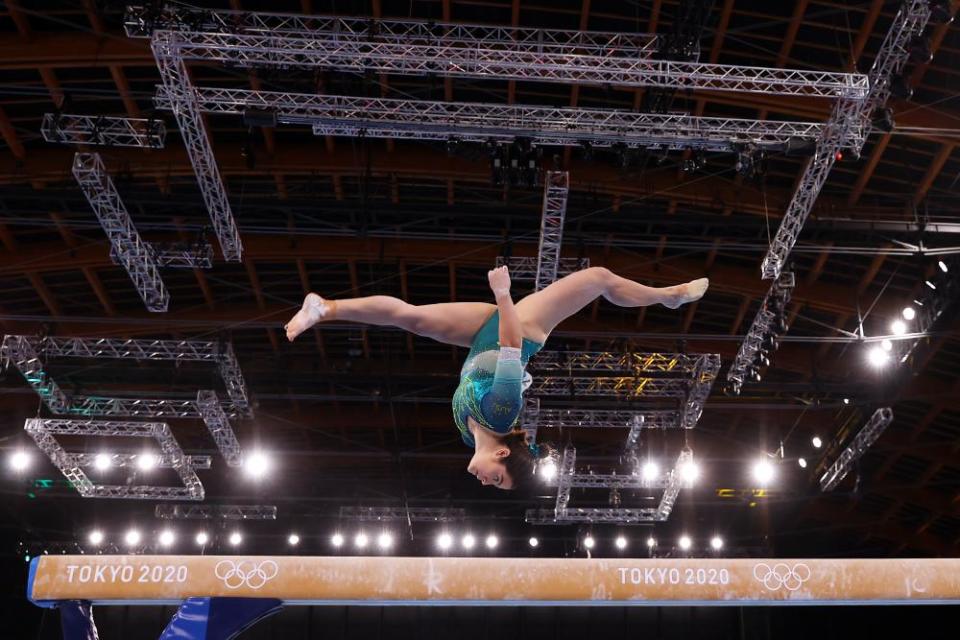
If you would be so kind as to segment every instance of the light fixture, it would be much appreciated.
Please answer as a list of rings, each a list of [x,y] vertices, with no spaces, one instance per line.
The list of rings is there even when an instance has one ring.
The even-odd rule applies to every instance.
[[[916,310],[912,307],[907,306],[901,312],[904,319],[908,321],[913,320],[916,316]]]
[[[680,548],[685,551],[690,549],[692,546],[692,542],[691,538],[687,535],[682,535],[679,539],[678,543]]]
[[[710,541],[711,548],[716,551],[720,550],[723,546],[724,543],[722,538],[719,536],[713,536]]]
[[[209,535],[205,531],[201,531],[196,534],[195,539],[195,543],[200,546],[206,545],[209,541]]]
[[[332,535],[330,541],[333,546],[338,548],[342,546],[344,542],[344,537],[341,533],[337,532]]]
[[[660,473],[659,465],[653,461],[646,461],[642,468],[642,476],[643,480],[650,482],[655,480],[659,477]]]
[[[539,546],[539,542],[538,538],[534,537],[530,537],[528,541],[528,543],[531,548],[535,548]]]
[[[655,538],[651,536],[647,539],[646,543],[647,547],[652,549],[656,546],[657,542]]]
[[[943,273],[948,273],[948,268],[945,262],[939,259],[938,264],[938,265],[940,269]]]
[[[243,464],[244,469],[249,476],[255,479],[259,479],[265,476],[271,466],[270,458],[263,451],[254,451],[245,458]]]
[[[585,548],[590,549],[594,548],[595,544],[595,539],[591,535],[587,535],[583,540],[583,544]]]
[[[243,538],[239,531],[235,531],[230,534],[228,540],[229,544],[233,546],[239,546],[242,542]]]
[[[845,405],[849,405],[850,403],[850,399],[848,398],[843,398],[843,404]]]
[[[818,436],[814,436],[811,441],[813,447],[818,449],[821,448],[823,443],[821,438]]]
[[[141,540],[141,535],[139,531],[135,529],[132,529],[127,531],[124,537],[124,540],[127,545],[131,547],[136,546]]]
[[[805,458],[801,457],[799,458],[798,459],[798,465],[802,468],[807,468],[807,462]]]
[[[925,285],[931,289],[932,290],[936,290],[936,285],[929,280],[925,280]]]
[[[137,456],[137,465],[140,470],[147,471],[151,470],[157,465],[158,461],[157,457],[151,453],[142,453]]]
[[[755,480],[762,485],[765,485],[771,481],[775,473],[774,467],[769,460],[764,459],[760,459],[752,466],[752,474]]]
[[[880,345],[883,350],[888,352],[892,351],[893,347],[893,343],[889,339],[885,339],[883,340],[882,340]]]
[[[17,450],[10,455],[9,460],[9,465],[14,471],[21,472],[25,470],[29,467],[31,460],[31,456],[25,451],[21,450]]]
[[[623,536],[618,536],[615,540],[615,545],[618,549],[622,550],[627,547],[627,539]]]
[[[495,549],[498,545],[499,541],[497,535],[489,534],[485,540],[485,544],[488,549]]]
[[[906,334],[907,328],[906,324],[904,321],[897,319],[892,322],[890,326],[891,331],[893,334],[898,336]]]
[[[175,535],[173,531],[169,529],[164,529],[157,538],[161,546],[165,547],[169,547],[173,545],[175,541]]]
[[[300,536],[295,533],[291,533],[288,537],[288,544],[291,546],[297,546],[300,541]]]
[[[887,352],[882,347],[876,346],[870,349],[867,355],[868,361],[874,368],[880,368],[887,364],[890,358]]]
[[[385,550],[391,548],[393,544],[393,536],[388,532],[383,532],[378,535],[377,542],[379,548]]]
[[[475,539],[473,535],[468,533],[463,536],[461,542],[463,548],[468,549],[472,549],[475,544]]]
[[[437,540],[437,544],[440,549],[444,550],[448,550],[452,546],[453,540],[452,536],[447,532],[443,532],[438,536]]]
[[[682,480],[689,484],[691,484],[696,481],[700,474],[699,466],[694,461],[688,461],[680,464],[679,472]]]
[[[112,465],[112,461],[111,456],[105,453],[100,453],[95,456],[94,461],[94,466],[97,470],[101,470],[101,471],[109,469]]]
[[[557,467],[556,463],[552,460],[548,460],[541,465],[540,466],[540,474],[543,479],[548,481],[552,479],[556,476],[557,472]]]
[[[369,542],[368,536],[364,532],[360,532],[355,535],[354,542],[355,547],[361,549],[366,548]]]
[[[89,533],[88,537],[88,541],[91,545],[98,546],[103,542],[104,538],[104,534],[99,530],[94,530]]]

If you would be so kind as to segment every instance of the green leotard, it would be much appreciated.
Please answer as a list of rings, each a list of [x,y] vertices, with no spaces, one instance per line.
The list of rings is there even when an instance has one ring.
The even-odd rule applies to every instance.
[[[528,339],[523,339],[520,361],[498,361],[499,349],[499,315],[496,310],[473,338],[470,351],[461,371],[460,383],[453,397],[453,412],[455,421],[464,442],[472,448],[476,445],[467,424],[468,415],[481,425],[501,434],[509,433],[519,417],[523,405],[522,396],[522,376],[529,359],[539,351],[543,345]]]

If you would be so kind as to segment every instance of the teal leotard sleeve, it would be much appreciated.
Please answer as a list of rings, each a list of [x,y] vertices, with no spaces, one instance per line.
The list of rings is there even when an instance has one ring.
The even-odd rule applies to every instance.
[[[519,357],[505,361],[502,357],[498,359],[492,384],[481,397],[479,404],[483,421],[498,433],[508,433],[518,417],[522,406],[522,385],[523,367]]]

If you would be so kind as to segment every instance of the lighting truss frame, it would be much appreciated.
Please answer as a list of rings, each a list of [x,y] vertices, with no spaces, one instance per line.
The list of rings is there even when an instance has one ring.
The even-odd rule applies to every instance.
[[[538,257],[497,256],[495,266],[507,266],[510,272],[511,281],[536,280]],[[589,258],[560,258],[557,265],[557,276],[562,277],[589,267],[590,263]]]
[[[761,302],[760,309],[752,322],[732,364],[729,368],[726,376],[728,381],[741,385],[746,381],[747,370],[753,364],[765,338],[775,334],[773,324],[776,318],[773,313],[768,310],[768,304],[771,299],[785,291],[788,295],[785,304],[789,301],[789,293],[795,286],[795,275],[791,272],[783,272],[777,278],[765,295]]]
[[[147,309],[152,312],[166,312],[170,297],[159,272],[159,266],[148,244],[141,239],[119,194],[99,155],[95,153],[76,153],[73,162],[73,175],[111,242],[111,256],[125,268]]]
[[[156,504],[154,513],[156,518],[170,520],[275,520],[277,516],[277,507],[272,505],[225,505],[203,504],[166,504]]]
[[[195,470],[190,464],[166,423],[160,422],[99,421],[89,420],[37,418],[25,420],[24,429],[76,489],[81,496],[87,498],[101,498],[151,500],[204,500],[204,490]],[[121,485],[101,484],[92,482],[78,462],[84,459],[65,451],[56,439],[57,435],[108,437],[128,437],[151,438],[156,440],[164,458],[168,460],[171,468],[175,470],[183,483],[182,487],[125,484]]]
[[[864,426],[841,453],[835,461],[820,478],[820,487],[823,492],[832,491],[847,476],[854,463],[859,460],[882,434],[893,420],[893,413],[890,407],[883,407],[876,410]]]
[[[162,120],[150,119],[53,113],[45,113],[41,125],[41,135],[48,142],[83,145],[117,146],[158,149],[165,146],[166,129]]]
[[[160,268],[183,269],[211,269],[213,264],[213,248],[207,241],[198,243],[146,243]],[[111,244],[110,259],[116,264],[120,264],[119,258],[116,254],[115,248]]]
[[[109,453],[111,468],[115,467],[119,468],[132,467],[137,465],[140,454],[122,453]],[[99,454],[87,453],[68,454],[68,461],[72,466],[85,467],[95,466]],[[185,455],[186,464],[194,469],[211,469],[212,459],[207,455]],[[154,466],[156,468],[174,468],[178,461],[168,455],[157,456]]]
[[[890,81],[892,74],[900,73],[908,62],[908,44],[913,38],[921,36],[930,16],[929,0],[904,0],[875,58],[869,74],[868,90],[860,96],[843,96],[837,101],[817,143],[814,155],[807,164],[792,199],[785,212],[780,226],[762,263],[762,279],[774,280],[779,276],[836,159],[837,153],[851,138],[858,141],[855,148],[858,154],[870,128],[870,116],[874,110],[885,105],[890,95]]]
[[[189,418],[202,417],[195,399],[112,398],[95,396],[67,396],[45,369],[44,358],[67,357],[145,361],[194,361],[216,363],[230,398],[224,409],[231,415],[247,417],[252,414],[244,379],[231,344],[213,341],[122,339],[100,338],[40,337],[21,335],[5,335],[0,348],[0,353],[14,364],[51,412],[60,415],[100,416],[173,417]]]
[[[557,279],[566,210],[569,192],[569,171],[547,171],[544,180],[544,193],[542,209],[535,281],[535,290],[539,291],[547,287]]]
[[[243,466],[243,452],[227,416],[215,391],[209,390],[200,390],[197,395],[196,404],[197,409],[228,466],[235,467]]]
[[[340,519],[361,522],[460,522],[466,520],[466,511],[461,508],[431,507],[397,507],[387,506],[383,507],[347,506],[341,506],[339,513]]]

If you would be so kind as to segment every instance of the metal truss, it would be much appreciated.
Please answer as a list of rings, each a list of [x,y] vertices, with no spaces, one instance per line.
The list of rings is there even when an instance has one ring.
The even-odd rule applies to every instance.
[[[148,244],[142,241],[99,155],[95,153],[76,153],[73,164],[73,174],[110,240],[112,245],[112,255],[125,268],[149,311],[156,312],[166,312],[169,302],[169,294],[161,278],[158,265]]]
[[[124,24],[127,37],[149,37],[155,30],[194,31],[233,34],[300,36],[314,38],[325,37],[360,43],[370,38],[399,45],[412,44],[437,48],[462,47],[473,49],[481,47],[525,51],[529,53],[577,53],[599,56],[650,57],[660,49],[658,35],[592,31],[556,30],[472,25],[404,20],[386,20],[315,15],[311,16],[235,11],[212,11],[181,6],[166,5],[159,9],[149,6],[127,6]]]
[[[193,244],[189,243],[171,243],[167,244],[153,243],[146,243],[158,266],[162,268],[185,269],[191,268],[196,269],[211,269],[213,261],[213,247],[208,243]],[[115,247],[111,245],[110,255],[111,261],[115,264],[121,264]]]
[[[175,45],[177,34],[170,32],[158,32],[150,43],[164,85],[172,99],[172,110],[178,123],[197,181],[225,260],[240,262],[242,255],[242,244],[225,189],[200,110],[197,104],[188,70]]]
[[[834,463],[820,478],[820,486],[822,491],[827,492],[835,488],[847,475],[856,461],[860,459],[873,444],[878,439],[893,420],[893,412],[888,406],[876,410],[869,420],[842,452]]]
[[[137,465],[140,454],[122,453],[108,453],[111,467],[133,467]],[[94,467],[100,454],[84,453],[66,454],[70,466],[83,467]],[[183,457],[187,465],[194,469],[210,469],[212,461],[210,456],[204,455],[191,456],[187,455]],[[168,456],[158,456],[153,465],[157,468],[175,468],[178,461]]]
[[[513,45],[513,41],[455,40],[425,41],[403,37],[382,39],[367,32],[356,37],[343,37],[338,34],[229,33],[154,30],[151,43],[161,42],[175,48],[183,59],[211,61],[239,67],[311,68],[319,67],[361,72],[367,71],[400,75],[437,75],[454,77],[507,79],[586,84],[664,87],[697,90],[714,90],[816,97],[863,99],[869,89],[864,75],[820,71],[792,70],[654,59],[635,55],[596,55],[566,51],[553,51]],[[491,29],[458,25],[462,28]]]
[[[509,257],[497,256],[495,266],[508,266],[512,281],[536,280],[538,257]],[[590,263],[589,258],[560,258],[557,265],[557,276],[562,277],[589,267]]]
[[[71,402],[58,385],[44,368],[44,363],[39,354],[37,348],[36,340],[28,336],[16,335],[5,335],[0,350],[6,360],[13,363],[40,398],[43,403],[55,414],[65,414],[70,412]]]
[[[599,397],[618,397],[627,399],[672,397],[677,398],[685,398],[689,385],[689,380],[671,379],[661,379],[646,377],[621,376],[583,377],[569,376],[535,376],[528,393],[541,396],[576,397],[594,396]]]
[[[24,427],[26,431],[75,488],[82,497],[134,499],[145,500],[204,500],[204,490],[194,469],[190,464],[166,423],[77,420],[69,419],[27,419]],[[77,436],[92,436],[100,438],[154,438],[161,450],[161,457],[169,461],[170,468],[174,469],[183,483],[183,487],[125,484],[112,485],[93,483],[78,463],[78,455],[66,452],[55,437],[60,435]]]
[[[276,114],[278,123],[312,125],[315,134],[435,140],[455,139],[467,142],[510,142],[520,137],[542,145],[573,145],[583,143],[599,148],[617,144],[675,150],[692,148],[727,152],[745,145],[780,150],[792,139],[816,140],[825,126],[817,123],[689,116],[684,114],[657,114],[605,109],[462,103],[290,93],[209,87],[197,87],[194,92],[198,108],[205,113],[240,115],[249,109],[267,111]],[[155,107],[171,110],[176,99],[162,86],[155,97]],[[859,140],[843,140],[845,146],[857,146]]]
[[[200,504],[158,504],[155,508],[155,517],[161,519],[212,520],[275,520],[277,515],[277,507],[270,505],[222,505]]]
[[[544,194],[538,250],[537,268],[535,280],[535,290],[539,291],[551,284],[557,279],[558,268],[569,189],[569,171],[547,171],[544,183]]]
[[[41,130],[44,140],[51,142],[84,145],[118,146],[148,148],[164,148],[166,129],[162,120],[101,116],[92,116],[68,114],[47,113],[43,116]]]
[[[714,354],[694,354],[696,355],[651,352],[647,353],[637,352],[625,352],[541,351],[536,355],[535,368],[538,372],[553,371],[591,371],[602,372],[606,371],[626,373],[655,373],[672,374],[676,376],[691,376],[708,361],[719,361],[719,356]]]
[[[869,90],[861,96],[847,96],[837,101],[817,143],[814,155],[805,168],[797,188],[762,264],[762,278],[775,280],[780,274],[819,193],[836,159],[838,151],[850,140],[857,140],[855,150],[859,153],[870,125],[870,117],[874,110],[884,105],[889,97],[891,75],[902,71],[908,60],[908,43],[915,38],[921,36],[930,16],[929,0],[904,0],[877,54],[869,74]]]
[[[215,443],[229,466],[238,467],[243,464],[243,456],[241,448],[227,416],[222,407],[216,392],[209,390],[200,390],[197,395],[196,406]]]
[[[681,409],[681,427],[691,430],[698,422],[718,374],[721,364],[719,354],[704,354],[699,357],[692,378],[692,383]]]
[[[5,336],[3,350],[14,362],[42,398],[56,394],[52,389],[41,392],[40,381],[33,383],[43,366],[38,353],[45,357],[102,358],[139,361],[210,362],[217,365],[230,399],[229,412],[246,416],[250,415],[250,406],[245,382],[231,343],[215,341],[50,337],[38,338],[30,336]],[[57,408],[44,400],[53,413],[77,413],[81,415],[201,417],[192,400],[166,400],[105,398],[74,396],[72,407],[61,392],[63,401],[57,403]],[[51,378],[47,383],[55,385]]]
[[[344,506],[340,508],[339,517],[343,520],[352,520],[360,522],[453,522],[466,520],[466,511],[461,508],[403,507],[358,507]]]
[[[680,427],[680,413],[676,411],[644,411],[613,409],[551,408],[540,407],[538,411],[539,425],[543,427],[596,429],[601,428],[628,428],[632,430],[637,426],[643,429],[665,429]]]
[[[759,311],[752,322],[733,362],[727,371],[727,381],[741,386],[747,378],[747,370],[753,367],[765,341],[774,338],[777,333],[774,327],[776,316],[771,310],[771,301],[777,299],[782,302],[781,313],[785,312],[785,306],[789,301],[790,293],[795,285],[795,278],[793,272],[782,272],[762,299]]]
[[[685,484],[680,475],[680,467],[692,460],[692,452],[685,448],[677,458],[675,468],[655,480],[645,480],[635,475],[576,473],[576,451],[571,445],[564,449],[557,476],[552,482],[557,488],[556,504],[553,510],[538,509],[528,510],[525,519],[530,524],[604,523],[627,524],[649,522],[662,522],[668,520],[681,489]],[[615,490],[628,489],[664,489],[660,502],[656,508],[589,507],[569,507],[572,488],[606,489]]]

